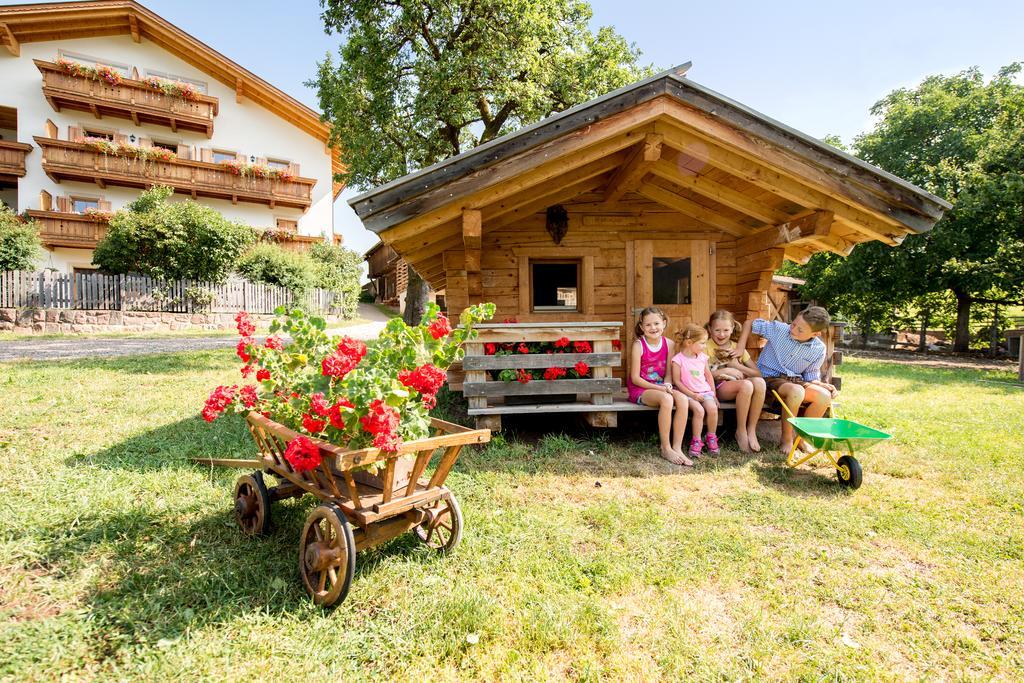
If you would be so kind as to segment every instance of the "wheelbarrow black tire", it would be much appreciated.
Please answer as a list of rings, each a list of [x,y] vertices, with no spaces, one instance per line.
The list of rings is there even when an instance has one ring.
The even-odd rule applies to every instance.
[[[270,527],[270,497],[261,472],[257,471],[250,475],[243,475],[237,480],[234,494],[235,502],[235,517],[244,534],[248,536],[257,536],[266,534]]]
[[[463,521],[461,510],[453,493],[448,492],[445,496],[437,501],[427,509],[430,514],[426,520],[415,528],[415,533],[420,540],[429,547],[443,554],[451,553],[459,544],[461,540]]]
[[[299,569],[304,585],[316,604],[327,607],[340,603],[346,598],[354,575],[356,563],[356,546],[351,526],[339,507],[331,502],[315,507],[308,516],[300,538],[299,551]]]
[[[837,462],[838,465],[837,474],[840,484],[852,490],[858,489],[862,485],[863,474],[861,465],[853,456],[845,455],[839,458]],[[848,477],[844,479],[844,469],[848,473]]]

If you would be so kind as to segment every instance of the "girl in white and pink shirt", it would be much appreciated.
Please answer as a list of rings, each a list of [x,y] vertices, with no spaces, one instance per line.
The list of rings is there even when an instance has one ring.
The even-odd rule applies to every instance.
[[[711,373],[705,349],[708,334],[705,329],[697,325],[690,323],[680,330],[677,337],[679,352],[671,359],[672,381],[673,386],[687,397],[691,416],[691,427],[692,437],[688,454],[692,458],[701,456],[704,445],[700,435],[706,416],[707,430],[706,441],[709,454],[718,455],[720,451],[716,433],[719,406],[714,387],[714,380]]]

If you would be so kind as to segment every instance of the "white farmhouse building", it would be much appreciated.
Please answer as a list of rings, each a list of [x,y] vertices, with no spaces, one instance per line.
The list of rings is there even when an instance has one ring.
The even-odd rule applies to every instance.
[[[333,235],[333,203],[343,187],[331,179],[342,167],[338,156],[327,144],[330,130],[317,113],[132,0],[94,0],[82,2],[25,4],[0,7],[0,199],[18,212],[27,212],[39,225],[46,253],[39,266],[67,272],[91,269],[92,249],[107,229],[106,218],[153,184],[171,185],[178,201],[191,197],[230,218],[259,228],[276,228],[288,247],[301,249],[318,240],[341,240]]]

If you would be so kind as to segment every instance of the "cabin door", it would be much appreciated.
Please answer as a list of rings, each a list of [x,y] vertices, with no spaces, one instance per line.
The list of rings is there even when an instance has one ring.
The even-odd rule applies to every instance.
[[[636,317],[643,308],[653,305],[662,309],[670,320],[665,335],[674,340],[676,332],[687,322],[705,325],[714,307],[713,276],[714,260],[713,243],[706,239],[690,240],[636,240],[633,244],[633,284],[632,321],[628,326],[627,334],[631,345]]]

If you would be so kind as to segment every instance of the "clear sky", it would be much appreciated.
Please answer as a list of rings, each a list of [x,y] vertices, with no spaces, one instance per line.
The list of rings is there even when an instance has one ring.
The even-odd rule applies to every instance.
[[[692,60],[689,78],[812,136],[839,134],[846,143],[872,126],[868,111],[872,104],[895,88],[914,85],[927,75],[956,72],[975,65],[989,78],[999,67],[1024,58],[1024,0],[936,0],[778,1],[688,2],[664,0],[591,0],[594,27],[610,25],[643,51],[643,60],[663,69]],[[299,100],[317,109],[315,93],[302,84],[315,73],[315,63],[337,48],[338,37],[324,34],[317,0],[140,0],[145,6]],[[356,193],[345,191],[335,204],[335,227],[350,248],[365,252],[377,237],[363,228],[344,200]]]

